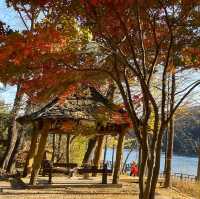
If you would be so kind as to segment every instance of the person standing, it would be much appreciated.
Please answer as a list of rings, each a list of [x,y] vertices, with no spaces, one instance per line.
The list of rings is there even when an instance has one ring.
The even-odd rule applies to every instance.
[[[131,176],[138,176],[138,172],[139,170],[137,165],[133,160],[131,167],[130,177]]]

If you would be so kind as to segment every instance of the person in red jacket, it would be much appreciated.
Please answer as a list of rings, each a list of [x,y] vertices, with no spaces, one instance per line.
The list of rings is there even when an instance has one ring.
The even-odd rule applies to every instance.
[[[139,172],[137,164],[133,161],[131,167],[130,177],[131,176],[138,176],[138,170]]]

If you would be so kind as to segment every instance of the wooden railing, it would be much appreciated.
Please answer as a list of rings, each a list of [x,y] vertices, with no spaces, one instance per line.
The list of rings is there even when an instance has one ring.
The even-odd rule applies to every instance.
[[[171,175],[173,179],[176,179],[188,181],[196,181],[197,179],[198,178],[194,175],[185,174],[181,173],[172,173]],[[164,172],[160,173],[160,177],[164,177],[164,173],[162,173]]]
[[[197,176],[193,175],[186,174],[182,173],[172,173],[171,175],[173,179],[181,180],[186,181],[193,181],[193,182],[197,181]],[[131,163],[127,163],[124,167],[124,169],[123,173],[127,173],[130,172],[131,167]],[[108,167],[108,168],[112,168],[112,163],[111,161],[107,161]],[[163,172],[161,172],[159,176],[159,177],[163,178],[165,177]]]
[[[196,181],[197,179],[198,178],[194,175],[190,175],[181,173],[174,173],[173,172],[172,177],[176,179],[177,178],[181,180],[187,180],[188,182],[188,180],[192,181]]]

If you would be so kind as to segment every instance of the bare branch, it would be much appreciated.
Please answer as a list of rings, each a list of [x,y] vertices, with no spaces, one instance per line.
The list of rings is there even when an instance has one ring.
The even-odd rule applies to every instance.
[[[193,85],[185,94],[179,101],[175,106],[173,110],[171,112],[169,116],[165,122],[166,123],[168,123],[171,118],[176,111],[179,107],[181,104],[185,99],[196,87],[200,85],[200,80],[198,80],[198,82],[197,80],[195,84],[193,84]]]

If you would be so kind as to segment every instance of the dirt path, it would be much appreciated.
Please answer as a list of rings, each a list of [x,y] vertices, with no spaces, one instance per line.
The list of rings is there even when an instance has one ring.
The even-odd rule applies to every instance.
[[[138,185],[135,183],[123,183],[123,187],[121,188],[92,188],[88,186],[89,187],[79,188],[59,188],[37,189],[21,189],[18,182],[15,180],[11,179],[8,181],[0,181],[0,199],[138,199]],[[192,199],[176,192],[173,190],[159,189],[157,194],[156,199]]]

